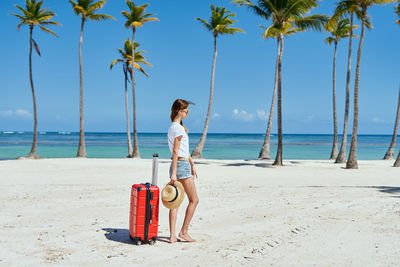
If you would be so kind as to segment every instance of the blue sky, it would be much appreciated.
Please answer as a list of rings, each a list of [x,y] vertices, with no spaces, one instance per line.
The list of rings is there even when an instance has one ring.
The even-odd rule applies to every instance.
[[[233,36],[222,36],[218,41],[214,99],[209,132],[264,133],[273,89],[276,48],[275,40],[262,40],[260,24],[268,24],[244,8],[238,7],[225,0],[182,1],[151,0],[148,12],[156,13],[160,21],[146,24],[137,30],[136,39],[147,52],[146,57],[154,66],[145,68],[150,78],[137,73],[137,124],[139,132],[165,132],[169,124],[170,106],[176,98],[189,99],[197,104],[191,108],[186,124],[191,132],[201,132],[207,110],[213,49],[212,36],[194,19],[198,17],[209,19],[211,3],[222,6],[237,14],[236,26],[247,32]],[[67,0],[44,0],[44,6],[49,7],[58,15],[54,19],[63,25],[51,28],[58,34],[58,39],[35,28],[34,37],[42,52],[42,56],[33,55],[34,80],[38,107],[38,131],[79,131],[79,84],[78,45],[80,29],[80,20],[73,12]],[[332,133],[332,64],[333,48],[324,43],[327,33],[307,32],[286,38],[283,60],[283,133]],[[110,62],[118,57],[117,50],[132,33],[124,27],[124,19],[119,11],[127,10],[124,0],[109,0],[101,12],[114,16],[116,20],[101,22],[89,21],[85,26],[83,46],[85,131],[125,132],[124,87],[121,66],[109,71]],[[373,19],[374,29],[366,32],[361,65],[359,125],[359,134],[392,134],[400,80],[400,27],[395,24],[394,4],[370,8],[369,12]],[[28,62],[28,27],[16,30],[18,20],[9,12],[19,12],[12,4],[24,5],[24,1],[1,0],[0,5],[0,33],[3,38],[0,44],[0,131],[33,131],[32,100],[29,83]],[[342,131],[348,39],[339,43],[337,63],[337,92],[339,132]],[[335,1],[324,0],[312,13],[332,14]],[[353,86],[358,38],[353,47],[351,94]],[[275,119],[272,132],[277,132]],[[147,1],[136,1],[141,5]]]

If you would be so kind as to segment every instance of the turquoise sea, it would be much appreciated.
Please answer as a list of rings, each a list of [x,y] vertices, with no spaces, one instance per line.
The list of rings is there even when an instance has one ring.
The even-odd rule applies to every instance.
[[[203,157],[211,159],[256,159],[263,143],[264,134],[234,134],[210,133],[207,137]],[[332,135],[314,134],[283,134],[283,153],[284,159],[325,159],[329,158],[331,150]],[[127,138],[125,133],[87,132],[85,136],[87,155],[91,158],[124,158],[127,154]],[[37,154],[45,158],[64,158],[75,157],[77,150],[79,138],[79,132],[39,132]],[[33,136],[31,132],[0,132],[0,159],[14,159],[19,156],[26,156],[30,150]],[[372,160],[382,159],[391,141],[392,135],[358,135],[357,159]],[[138,136],[140,153],[142,158],[151,158],[153,153],[158,153],[161,158],[170,158],[166,133],[140,133]],[[201,134],[189,134],[190,142],[190,151],[194,148],[200,138]],[[271,155],[274,159],[276,151],[277,135],[271,135]],[[399,148],[399,141],[395,150],[396,156]],[[347,140],[351,141],[351,135]]]

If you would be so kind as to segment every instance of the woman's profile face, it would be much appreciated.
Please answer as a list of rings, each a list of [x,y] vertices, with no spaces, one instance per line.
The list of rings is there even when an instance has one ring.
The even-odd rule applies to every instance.
[[[181,116],[183,119],[187,118],[189,111],[188,107],[184,109],[182,109],[180,110],[181,114]]]

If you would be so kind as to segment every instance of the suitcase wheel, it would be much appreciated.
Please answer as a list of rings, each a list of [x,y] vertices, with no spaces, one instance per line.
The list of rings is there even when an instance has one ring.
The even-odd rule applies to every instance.
[[[151,239],[150,241],[149,239],[149,244],[152,245],[156,244],[155,243],[155,240]]]
[[[140,246],[142,243],[140,240],[137,240],[136,243],[136,245]]]

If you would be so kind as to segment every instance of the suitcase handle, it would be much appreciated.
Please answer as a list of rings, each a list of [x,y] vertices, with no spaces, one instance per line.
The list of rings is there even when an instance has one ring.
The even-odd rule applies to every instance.
[[[149,219],[150,217],[149,224],[153,223],[152,222],[152,219],[153,215],[152,217],[153,213],[153,206],[151,203],[150,208],[150,214]]]

